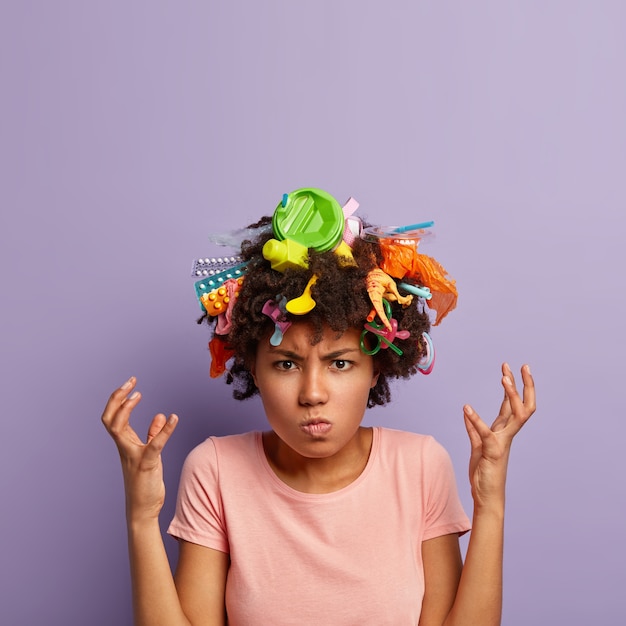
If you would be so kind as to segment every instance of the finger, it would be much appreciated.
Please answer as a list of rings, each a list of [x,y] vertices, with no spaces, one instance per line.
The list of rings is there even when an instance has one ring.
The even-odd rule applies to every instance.
[[[535,409],[535,393],[534,380],[531,374],[529,364],[524,364],[521,369],[522,383],[523,381],[522,401],[525,407],[529,408],[533,413]],[[502,365],[503,380],[508,377],[512,383],[512,387],[517,391],[514,377],[511,369],[507,362]],[[505,397],[508,397],[506,385],[505,387]]]
[[[514,389],[516,387],[515,383],[515,379],[512,371],[508,363],[504,362],[501,367],[502,374],[502,378],[508,377],[512,381]],[[509,396],[505,387],[504,392],[503,404],[509,401]]]
[[[146,446],[146,452],[145,456],[146,460],[152,460],[160,455],[165,445],[176,428],[179,419],[177,415],[171,414],[162,427],[152,438]]]
[[[511,387],[517,393],[515,378],[511,369],[507,362],[502,364],[502,368],[503,384],[507,379],[510,381],[510,385],[507,390],[506,384],[504,387],[505,395],[510,401],[510,396],[508,391]]]
[[[107,429],[112,436],[116,439],[127,429],[129,428],[129,424],[131,413],[140,401],[142,396],[140,392],[135,390],[128,397],[124,398],[121,404],[108,423]],[[137,437],[135,433],[133,432],[134,436]]]
[[[503,398],[497,417],[491,425],[491,430],[495,432],[504,428],[512,414],[512,410],[508,392],[506,387],[503,383]],[[506,376],[510,376],[512,379],[512,374],[508,363],[503,363],[501,367],[502,369],[502,382]]]
[[[472,447],[479,447],[484,443],[486,439],[492,435],[492,431],[488,426],[473,409],[470,405],[465,405],[463,408],[466,427]]]
[[[504,391],[503,398],[499,412],[499,415],[505,415],[510,414],[511,410],[509,398],[505,387]]]
[[[148,443],[161,431],[167,420],[166,416],[162,413],[158,413],[153,419],[150,425],[148,430],[147,441]]]
[[[115,414],[120,407],[126,400],[129,394],[134,390],[136,383],[136,379],[134,376],[129,378],[126,382],[111,394],[101,417],[102,422],[106,426],[112,421]]]
[[[523,388],[523,404],[532,414],[536,409],[536,401],[534,380],[531,373],[529,364],[523,365],[521,370],[524,387]]]
[[[526,407],[522,399],[516,389],[513,378],[507,375],[502,378],[502,383],[508,395],[511,406],[513,420],[509,420],[508,425],[513,425],[514,431],[513,435],[522,427],[532,414],[532,410]]]
[[[470,441],[470,445],[472,450],[480,449],[481,445],[481,441],[480,437],[472,423],[464,413],[464,421],[467,433]]]
[[[501,405],[499,411],[498,415],[492,424],[491,427],[492,430],[499,430],[505,426],[512,413],[511,404],[505,388],[504,391],[504,397]]]

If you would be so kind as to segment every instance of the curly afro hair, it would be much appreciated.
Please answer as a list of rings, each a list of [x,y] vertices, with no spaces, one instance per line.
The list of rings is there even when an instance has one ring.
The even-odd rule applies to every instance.
[[[286,313],[287,320],[293,322],[306,321],[313,327],[312,344],[321,341],[324,329],[331,328],[338,336],[350,328],[362,329],[372,306],[366,287],[366,278],[369,271],[379,266],[382,261],[382,253],[378,244],[358,239],[353,243],[352,252],[357,265],[346,265],[338,255],[331,251],[322,253],[309,249],[309,269],[290,269],[283,273],[271,269],[271,264],[263,257],[262,250],[265,243],[274,236],[271,226],[271,217],[265,217],[247,228],[260,232],[254,240],[245,240],[241,247],[241,254],[247,265],[245,278],[232,312],[230,332],[226,335],[214,335],[217,339],[225,341],[234,353],[234,362],[226,377],[227,383],[234,384],[233,397],[241,401],[259,393],[247,365],[255,358],[258,342],[268,340],[274,330],[274,324],[262,311],[264,304],[280,295],[290,300],[302,294],[310,278],[315,274],[318,278],[310,290],[316,306],[305,316]],[[369,391],[368,406],[383,405],[390,401],[389,379],[410,378],[418,369],[417,364],[426,352],[426,346],[421,334],[430,330],[429,316],[413,304],[405,308],[397,302],[389,302],[399,329],[410,331],[410,338],[403,340],[396,337],[394,342],[402,351],[402,357],[389,349],[379,351],[373,357],[376,370],[379,374],[377,384]],[[216,318],[205,316],[198,321],[206,320],[211,324]]]

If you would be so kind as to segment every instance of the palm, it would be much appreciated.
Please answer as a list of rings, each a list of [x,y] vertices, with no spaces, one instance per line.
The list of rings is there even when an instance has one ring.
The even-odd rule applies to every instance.
[[[474,499],[482,505],[494,492],[501,494],[504,489],[509,452],[513,439],[535,410],[535,396],[534,383],[528,366],[522,367],[523,393],[521,397],[517,391],[512,373],[508,365],[504,364],[502,368],[502,382],[505,394],[498,415],[490,427],[468,406],[465,407],[465,421],[471,445],[469,473]]]
[[[103,423],[116,444],[121,460],[127,499],[127,507],[130,514],[153,517],[157,516],[164,502],[165,494],[161,456],[161,451],[175,428],[178,419],[173,414],[168,421],[163,414],[156,415],[150,425],[145,444],[130,425],[130,414],[140,399],[139,393],[127,395],[134,387],[136,381],[132,378],[126,386],[115,391],[111,396],[102,416]]]

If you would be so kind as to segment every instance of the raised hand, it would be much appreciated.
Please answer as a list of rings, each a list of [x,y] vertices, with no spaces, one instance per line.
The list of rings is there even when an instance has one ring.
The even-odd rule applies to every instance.
[[[505,363],[502,367],[502,383],[504,390],[504,398],[498,415],[490,428],[468,404],[464,408],[464,418],[471,445],[471,452],[469,468],[469,475],[475,507],[480,507],[490,504],[503,504],[506,475],[511,444],[514,437],[535,411],[535,389],[529,366],[525,364],[521,370],[523,386],[522,397],[517,390],[511,368]]]
[[[129,520],[143,520],[157,518],[165,499],[161,453],[178,422],[178,416],[171,414],[168,419],[162,414],[156,414],[150,425],[146,442],[144,443],[130,425],[130,415],[141,399],[140,392],[134,391],[137,381],[133,376],[121,387],[113,392],[109,399],[102,415],[102,422],[116,444],[121,460],[125,487],[127,516]]]

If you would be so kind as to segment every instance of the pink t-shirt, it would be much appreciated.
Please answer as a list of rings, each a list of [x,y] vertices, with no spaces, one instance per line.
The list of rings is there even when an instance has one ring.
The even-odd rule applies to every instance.
[[[338,491],[325,494],[309,494],[295,491],[279,479],[268,464],[259,432],[208,439],[191,452],[183,467],[175,517],[167,531],[173,536],[231,554],[225,598],[230,626],[287,626],[368,626],[415,626],[419,620],[424,590],[421,544],[424,540],[451,533],[463,533],[471,527],[458,498],[452,466],[447,452],[432,437],[374,427],[371,455],[363,472],[353,483]]]

